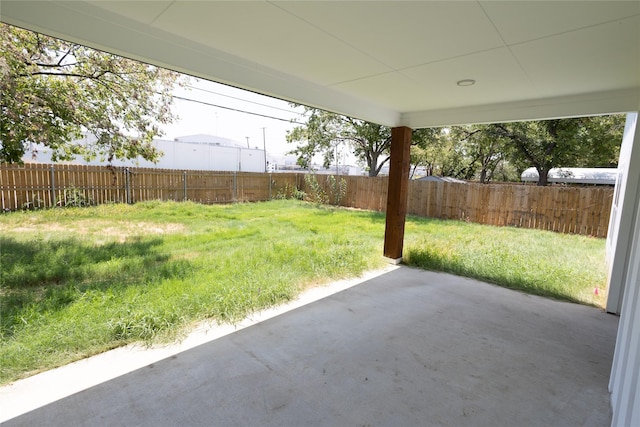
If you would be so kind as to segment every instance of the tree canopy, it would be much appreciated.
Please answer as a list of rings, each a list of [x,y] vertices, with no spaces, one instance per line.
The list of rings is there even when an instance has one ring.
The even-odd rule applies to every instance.
[[[536,167],[540,177],[538,185],[546,185],[549,170],[556,167],[616,167],[624,126],[624,115],[611,115],[579,118],[476,125],[456,126],[441,128],[418,129],[413,131],[411,152],[412,176],[418,167],[423,167],[428,175],[446,176],[469,180],[478,180],[482,183],[498,180],[519,180],[521,172],[528,167]],[[391,128],[312,108],[306,108],[307,123],[293,129],[287,136],[287,141],[301,143],[292,153],[297,154],[299,165],[309,167],[315,155],[322,155],[325,168],[335,161],[337,144],[347,143],[357,158],[366,165],[370,176],[377,176],[383,165],[388,161],[391,138]]]
[[[512,180],[518,178],[508,162],[506,154],[508,150],[504,140],[499,138],[489,138],[483,131],[483,125],[468,125],[442,128],[419,129],[413,132],[413,145],[411,149],[411,162],[414,170],[421,166],[427,175],[451,177],[468,180],[476,179],[483,183],[487,183],[493,180]]]
[[[523,165],[535,167],[539,175],[538,185],[547,185],[549,170],[558,167],[613,167],[617,166],[624,125],[624,115],[603,116],[494,124],[485,126],[482,131],[485,137],[492,139],[504,139],[508,141],[509,154],[514,161]]]
[[[290,153],[298,155],[298,164],[304,167],[309,167],[315,155],[322,155],[323,163],[326,168],[336,160],[336,149],[338,144],[345,143],[352,151],[358,160],[365,164],[370,176],[377,176],[383,166],[389,159],[389,153],[391,138],[391,131],[388,127],[340,115],[309,107],[305,107],[305,112],[308,116],[306,124],[296,127],[287,134],[287,141],[301,143]]]
[[[613,167],[617,165],[624,126],[624,115],[618,115],[479,125],[454,126],[438,132],[436,138],[415,138],[424,129],[414,132],[414,141],[417,145],[412,148],[412,164],[426,167],[428,174],[453,177],[470,180],[475,179],[483,183],[498,180],[519,180],[521,171],[529,167],[535,167],[539,174],[538,185],[546,185],[549,170],[558,167]]]
[[[0,22],[0,139],[0,162],[19,162],[31,144],[40,144],[52,150],[52,160],[69,160],[78,155],[88,159],[99,157],[110,162],[115,159],[131,159],[140,156],[147,160],[156,160],[160,154],[151,142],[154,137],[162,134],[161,126],[176,119],[170,108],[172,103],[171,90],[180,80],[177,73],[4,24]],[[91,134],[98,140],[92,144],[73,143],[85,133]]]

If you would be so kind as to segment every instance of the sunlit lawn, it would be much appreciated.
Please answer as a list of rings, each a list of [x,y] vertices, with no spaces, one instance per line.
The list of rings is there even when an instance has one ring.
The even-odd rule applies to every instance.
[[[527,229],[485,226],[457,221],[413,219],[407,223],[407,232],[404,255],[407,263],[426,269],[442,271],[478,279],[534,294],[565,300],[604,307],[606,297],[605,240],[596,238]]]
[[[352,277],[385,264],[381,256],[384,231],[384,214],[335,208],[285,200],[262,203],[206,206],[191,203],[157,202],[0,214],[0,260],[1,308],[0,379],[2,383],[135,341],[151,342],[174,339],[199,320],[212,319],[221,322],[236,322],[254,311],[290,300],[306,287],[345,277]],[[482,226],[460,222],[410,218],[407,224],[405,254],[410,264],[469,276],[555,298],[602,305],[604,280],[604,240],[536,231]],[[592,294],[595,287],[600,287],[600,296]]]

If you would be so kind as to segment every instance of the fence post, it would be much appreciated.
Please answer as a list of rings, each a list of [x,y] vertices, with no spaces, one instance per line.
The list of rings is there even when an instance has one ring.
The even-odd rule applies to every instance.
[[[51,193],[52,208],[57,206],[57,198],[56,193],[55,182],[54,165],[51,165],[50,170]]]
[[[183,171],[183,201],[187,201],[188,200],[187,193],[187,171]]]
[[[268,200],[271,200],[272,198],[272,175],[270,172],[268,176],[269,180],[269,189]]]
[[[128,167],[126,167],[125,170],[125,201],[127,204],[131,204],[131,188],[130,175],[130,171]]]
[[[233,186],[232,201],[235,202],[237,201],[237,173],[235,170],[233,173]]]

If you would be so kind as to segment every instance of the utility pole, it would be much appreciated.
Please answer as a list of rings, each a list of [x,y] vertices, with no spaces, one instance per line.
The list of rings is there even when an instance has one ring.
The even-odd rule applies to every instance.
[[[267,159],[266,144],[265,127],[262,127],[263,135],[263,142],[264,158],[265,174],[267,171]]]

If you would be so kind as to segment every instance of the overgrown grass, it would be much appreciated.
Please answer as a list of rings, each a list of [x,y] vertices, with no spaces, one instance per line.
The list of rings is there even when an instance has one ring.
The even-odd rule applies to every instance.
[[[196,321],[209,318],[222,322],[236,322],[251,312],[292,299],[307,285],[353,275],[383,265],[379,255],[384,219],[380,214],[323,208],[291,201],[275,201],[268,203],[209,206],[188,203],[142,203],[134,205],[110,205],[7,214],[0,216],[1,317],[0,378],[3,382],[135,341],[152,341],[172,339],[184,328]]]
[[[408,222],[404,256],[407,263],[425,269],[441,271],[474,278],[537,295],[602,307],[606,300],[605,244],[604,239],[527,229],[485,226],[457,221],[448,221],[429,219],[414,219]]]
[[[288,200],[263,203],[209,206],[187,203],[157,202],[0,214],[0,379],[2,383],[135,341],[151,342],[174,339],[194,322],[208,318],[223,322],[236,322],[251,312],[292,299],[306,286],[357,274],[384,265],[381,257],[385,215],[369,212],[329,208]],[[604,287],[604,240],[526,230],[487,227],[459,222],[410,218],[407,224],[405,254],[410,264],[475,277],[546,296],[599,305],[604,296],[594,297],[593,287]]]

